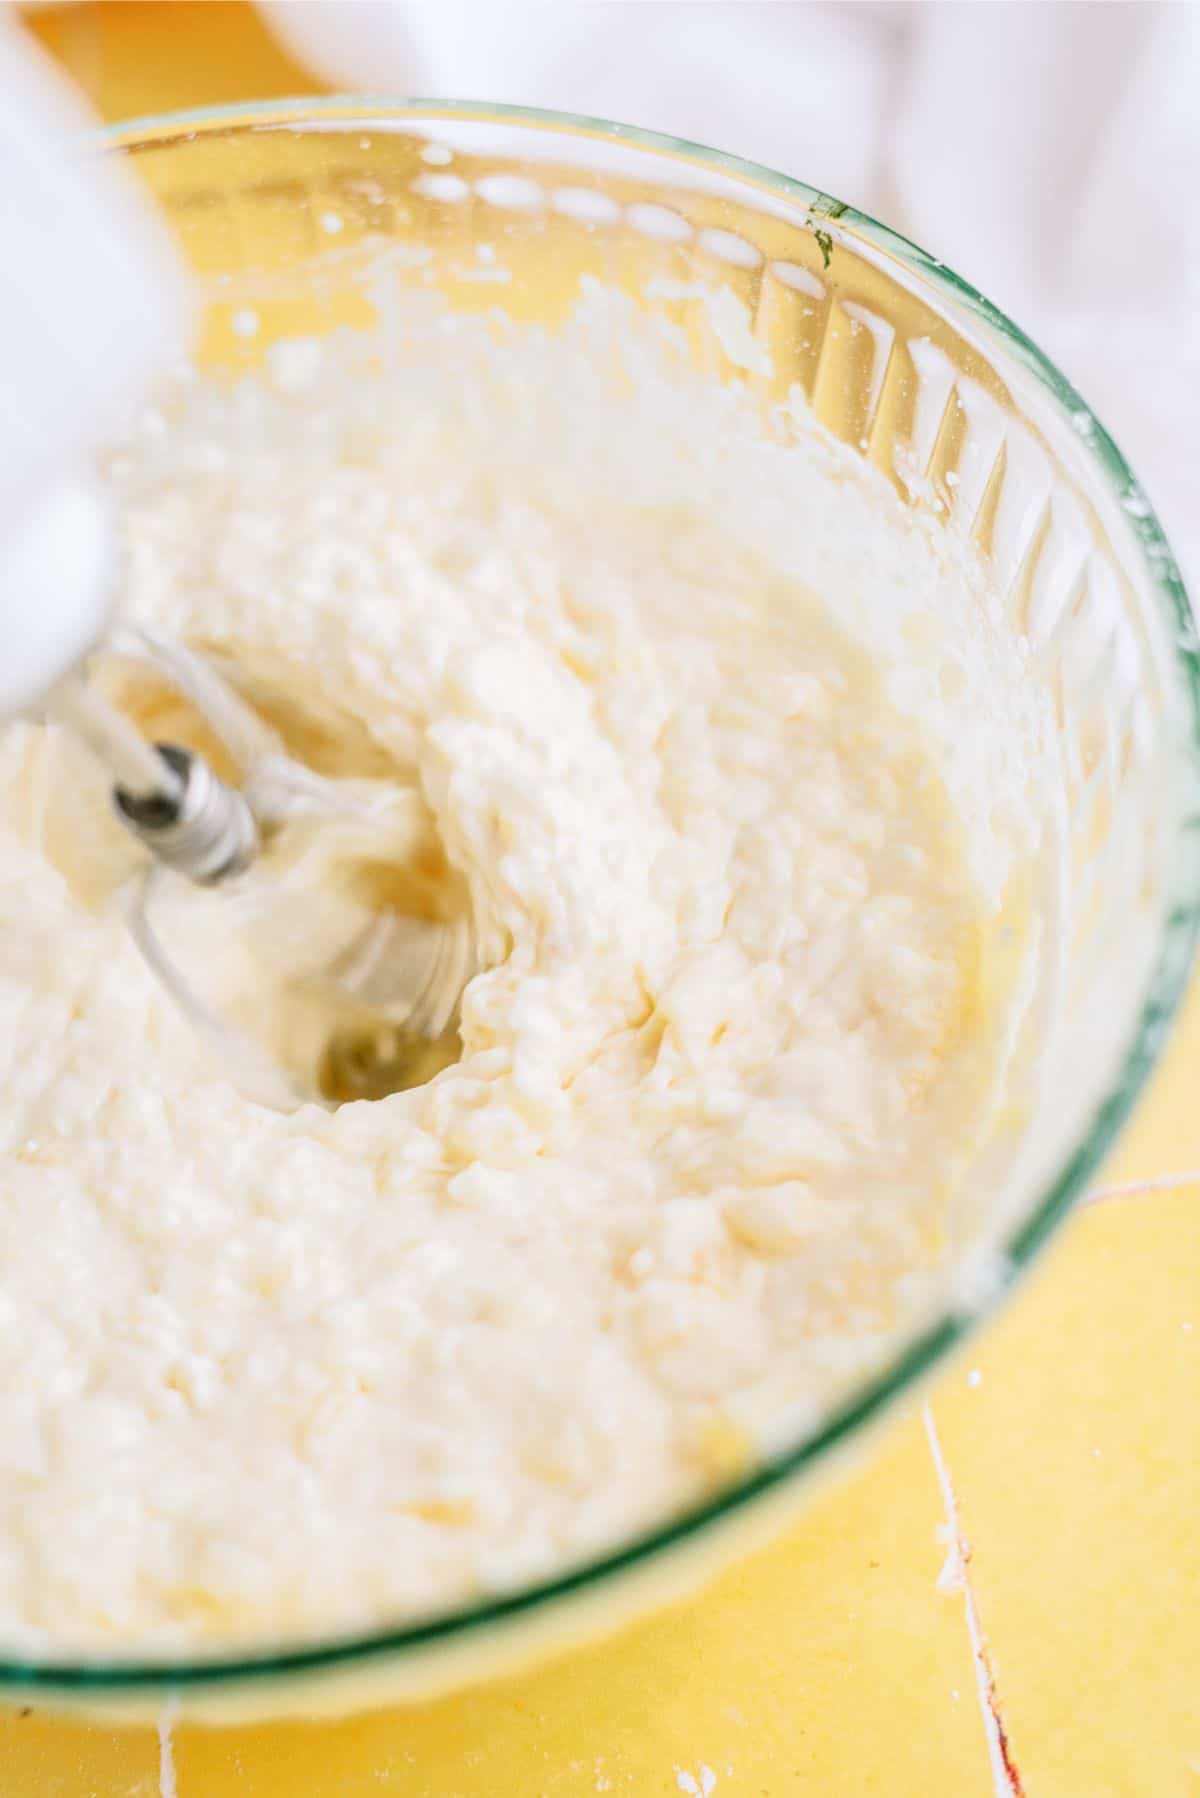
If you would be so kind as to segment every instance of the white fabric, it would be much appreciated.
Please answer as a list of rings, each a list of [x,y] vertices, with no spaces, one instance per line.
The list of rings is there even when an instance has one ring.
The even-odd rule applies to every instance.
[[[261,0],[261,12],[292,53],[332,84],[361,91],[458,96],[533,104],[624,120],[726,148],[794,174],[885,219],[955,267],[1015,316],[1065,364],[1131,455],[1200,579],[1200,434],[1193,419],[1200,388],[1200,7],[1187,4],[873,4],[650,0],[409,4],[406,0]],[[92,442],[172,338],[181,310],[147,221],[140,220],[113,171],[107,181],[52,152],[53,138],[80,122],[76,109],[35,50],[0,19],[0,223],[10,278],[0,299],[0,383],[7,417],[0,435],[0,524],[45,479]]]
[[[338,87],[367,92],[460,97],[540,105],[639,124],[727,149],[793,174],[884,219],[950,264],[1011,314],[1064,363],[1133,458],[1200,580],[1200,435],[1194,416],[1200,392],[1200,231],[1200,6],[1147,4],[920,4],[758,4],[748,0],[618,0],[612,4],[409,4],[402,0],[263,0],[261,11],[293,54]]]
[[[764,161],[883,217],[941,255],[1003,305],[1026,311],[1074,294],[1126,303],[1138,297],[1136,252],[1175,238],[1170,267],[1181,277],[1185,246],[1171,215],[1180,203],[1186,160],[1200,161],[1199,10],[1151,4],[758,4],[745,0],[690,4],[629,0],[608,4],[413,5],[403,0],[264,0],[262,12],[294,54],[337,85],[362,91],[459,96],[550,106],[657,128]]]

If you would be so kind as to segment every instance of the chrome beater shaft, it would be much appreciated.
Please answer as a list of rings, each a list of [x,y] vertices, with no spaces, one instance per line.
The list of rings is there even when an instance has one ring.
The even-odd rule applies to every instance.
[[[153,746],[173,781],[156,791],[134,793],[119,784],[114,790],[114,806],[120,819],[163,865],[201,884],[211,885],[248,867],[258,849],[258,830],[244,794],[219,779],[201,755],[174,745],[160,743]]]
[[[201,884],[213,884],[248,867],[258,848],[258,829],[244,794],[220,780],[201,755],[175,745],[149,742],[120,710],[109,703],[83,676],[73,676],[56,690],[48,705],[49,714],[84,740],[108,769],[114,780],[113,797],[117,816],[162,865]]]

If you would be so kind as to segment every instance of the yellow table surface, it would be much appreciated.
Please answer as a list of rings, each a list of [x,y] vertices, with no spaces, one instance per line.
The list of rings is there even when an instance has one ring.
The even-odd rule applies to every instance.
[[[1195,992],[1165,1062],[1101,1183],[1138,1188],[1082,1208],[1003,1315],[934,1392],[926,1409],[895,1425],[867,1467],[823,1496],[783,1541],[727,1574],[696,1599],[524,1676],[424,1707],[335,1723],[176,1732],[169,1756],[153,1730],[110,1730],[31,1714],[0,1713],[0,1798],[342,1798],[394,1792],[416,1798],[578,1798],[595,1793],[770,1798],[802,1794],[931,1798],[1200,1798],[1200,1114],[1193,1070],[1200,1061],[1200,993]],[[318,88],[278,52],[248,7],[223,0],[144,0],[40,13],[37,31],[107,118]],[[965,1581],[939,1580],[954,1532],[968,1552]]]

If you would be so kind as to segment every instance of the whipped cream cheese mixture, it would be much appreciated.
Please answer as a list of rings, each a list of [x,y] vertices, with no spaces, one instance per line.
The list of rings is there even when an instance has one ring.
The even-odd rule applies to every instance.
[[[127,939],[118,888],[136,861],[85,758],[28,724],[0,738],[0,1357],[0,1640],[98,1648],[320,1634],[420,1613],[544,1576],[661,1518],[813,1418],[841,1381],[876,1360],[937,1285],[956,1194],[981,1134],[995,1077],[981,971],[1004,866],[962,821],[973,790],[1004,807],[1000,683],[911,648],[977,609],[964,581],[887,491],[856,476],[808,427],[794,446],[771,438],[739,397],[671,365],[671,343],[624,347],[621,380],[611,381],[612,322],[597,302],[558,340],[421,323],[363,380],[346,379],[355,344],[278,356],[260,383],[183,382],[112,460],[127,554],[121,613],[231,657],[274,703],[293,749],[328,771],[417,782],[449,864],[465,879],[483,965],[462,1002],[462,1058],[426,1084],[377,1102],[276,1112],[243,1095],[177,1014]],[[977,724],[954,757],[939,689]]]

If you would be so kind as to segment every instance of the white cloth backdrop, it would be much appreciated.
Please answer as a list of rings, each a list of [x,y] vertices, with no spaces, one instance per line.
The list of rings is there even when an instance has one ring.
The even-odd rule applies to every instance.
[[[262,13],[297,58],[341,88],[537,104],[635,123],[714,145],[784,170],[876,214],[944,259],[1012,314],[1062,362],[1121,442],[1166,516],[1196,584],[1200,579],[1200,326],[1200,5],[1137,3],[920,3],[807,4],[750,0],[492,1],[414,5],[402,0],[263,0]]]
[[[594,114],[706,142],[791,173],[880,217],[940,256],[1017,318],[1069,372],[1125,450],[1163,513],[1196,594],[1200,580],[1200,4],[1151,0],[856,0],[428,0],[259,0],[263,17],[296,58],[334,86],[362,92],[492,99]],[[46,130],[51,113],[48,69],[28,88],[29,129],[37,128],[36,87],[46,86]],[[81,345],[90,333],[85,311],[77,323]]]

